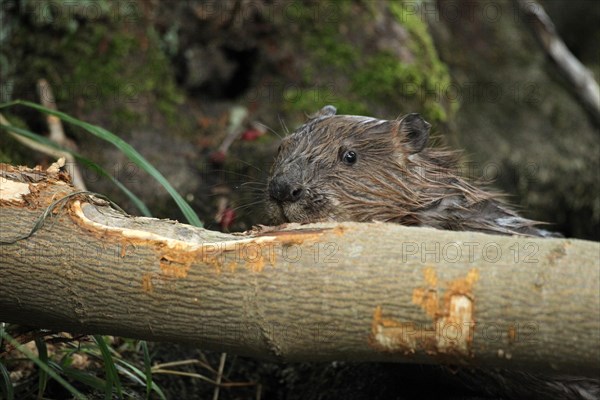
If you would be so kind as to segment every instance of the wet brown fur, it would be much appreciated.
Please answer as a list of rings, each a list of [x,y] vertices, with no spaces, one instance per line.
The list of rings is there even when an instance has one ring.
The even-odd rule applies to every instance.
[[[335,109],[324,108],[291,135],[284,138],[272,169],[269,185],[275,180],[288,182],[304,189],[305,193],[300,200],[292,202],[281,201],[269,195],[267,201],[267,211],[274,223],[329,221],[384,221],[413,226],[427,226],[441,229],[478,231],[500,234],[521,234],[535,236],[550,236],[549,232],[536,228],[537,223],[521,217],[501,201],[501,195],[475,186],[461,176],[458,167],[458,152],[439,148],[415,149],[415,141],[426,139],[427,132],[417,132],[416,137],[407,135],[412,126],[405,126],[403,118],[389,121],[357,116],[334,115]],[[340,156],[347,150],[354,150],[359,158],[353,166],[343,163]]]

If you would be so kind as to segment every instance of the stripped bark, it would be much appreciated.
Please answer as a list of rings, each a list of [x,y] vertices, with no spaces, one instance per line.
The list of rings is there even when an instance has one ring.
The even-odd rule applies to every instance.
[[[405,227],[394,224],[325,223],[256,229],[245,234],[223,234],[164,220],[127,216],[112,208],[107,202],[87,194],[76,194],[65,173],[0,166],[0,320],[66,331],[113,335],[194,344],[206,348],[268,359],[316,361],[335,360],[384,361],[432,363],[451,362],[456,364],[595,375],[599,372],[600,346],[600,244],[581,240],[527,238]],[[46,209],[50,211],[43,224],[28,235]]]

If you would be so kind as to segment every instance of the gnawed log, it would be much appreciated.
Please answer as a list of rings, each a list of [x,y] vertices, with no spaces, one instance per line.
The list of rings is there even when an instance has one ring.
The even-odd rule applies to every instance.
[[[74,190],[64,172],[0,166],[0,320],[71,332],[115,335],[153,340],[196,344],[203,348],[269,359],[314,361],[335,360],[383,361],[432,363],[449,362],[460,365],[488,366],[535,371],[552,371],[597,376],[600,368],[600,243],[579,240],[514,237],[407,227],[387,223],[295,224],[274,228],[261,227],[244,234],[224,234],[165,220],[128,216],[116,210],[105,200]]]

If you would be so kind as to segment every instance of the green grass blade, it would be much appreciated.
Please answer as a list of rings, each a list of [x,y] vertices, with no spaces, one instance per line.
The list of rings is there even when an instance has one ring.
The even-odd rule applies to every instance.
[[[100,391],[104,391],[106,387],[106,381],[92,374],[75,368],[69,367],[61,366],[54,362],[50,360],[49,365],[57,371],[70,379],[77,381],[95,390]]]
[[[6,400],[14,400],[14,395],[13,386],[11,381],[9,372],[4,365],[0,359],[0,375],[3,379],[0,383],[0,389],[1,389],[0,393],[3,393]]]
[[[117,370],[121,376],[125,376],[135,383],[141,386],[146,386],[144,375],[140,376],[131,368],[131,366],[122,360],[118,360],[116,366]]]
[[[114,387],[116,390],[119,398],[123,398],[121,382],[116,368],[115,363],[108,345],[104,339],[101,335],[94,335],[93,337],[101,352],[105,367],[106,379],[106,390],[105,394],[107,399],[112,399],[112,388]]]
[[[147,342],[145,341],[140,341],[140,345],[143,351],[144,361],[144,371],[146,379],[146,399],[150,398],[152,387],[152,377],[151,360],[148,349]]]
[[[41,362],[47,365],[48,363],[48,356],[47,347],[45,342],[42,338],[36,337],[35,342],[38,352],[38,356]],[[38,389],[38,393],[37,398],[42,399],[45,391],[48,380],[48,374],[44,369],[40,369],[39,372]]]
[[[128,368],[136,375],[140,378],[139,381],[146,379],[146,387],[151,389],[151,390],[156,392],[159,397],[164,400],[167,399],[165,395],[155,382],[151,378],[149,382],[146,377],[150,376],[145,372],[139,369],[135,366],[123,360],[119,360],[119,364],[120,363],[124,365]]]
[[[64,379],[54,371],[51,367],[44,363],[34,354],[24,346],[23,346],[15,340],[5,331],[3,334],[4,339],[8,342],[32,361],[41,369],[45,370],[46,373],[52,378],[58,382],[73,395],[73,397],[79,400],[86,400],[86,396],[85,396]]]
[[[141,168],[148,173],[163,186],[175,201],[190,224],[201,228],[202,224],[195,212],[183,198],[171,185],[163,175],[138,152],[134,148],[119,137],[101,127],[81,121],[64,113],[54,110],[49,109],[35,103],[21,100],[17,100],[8,103],[0,104],[0,109],[16,105],[23,105],[51,115],[53,115],[64,121],[80,127],[94,135],[112,144],[120,150],[132,161]]]
[[[144,215],[150,217],[151,213],[144,203],[134,194],[119,181],[97,164],[76,152],[63,148],[45,137],[36,134],[28,130],[10,125],[4,125],[0,124],[0,127],[17,134],[52,148],[70,153],[72,155],[79,161],[87,167],[98,172],[102,176],[107,178],[129,197],[129,198],[140,211]]]

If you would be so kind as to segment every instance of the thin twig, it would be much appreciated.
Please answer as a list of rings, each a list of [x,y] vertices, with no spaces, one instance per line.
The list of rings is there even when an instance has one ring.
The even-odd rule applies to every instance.
[[[594,78],[593,74],[572,54],[558,34],[554,25],[542,6],[534,0],[516,0],[521,12],[526,16],[525,21],[528,23],[537,39],[546,53],[554,62],[572,86],[572,92],[585,108],[592,116],[596,124],[600,126],[600,87]]]
[[[68,139],[64,131],[62,123],[60,119],[53,115],[47,115],[46,118],[49,130],[49,139],[64,148],[71,150],[77,150],[74,142]],[[40,79],[38,82],[38,92],[41,104],[45,107],[55,111],[57,111],[56,103],[51,86],[45,79]],[[64,152],[61,156],[67,160],[67,164],[71,167],[68,172],[71,174],[73,185],[81,190],[87,190],[81,173],[74,157],[69,152]]]
[[[197,359],[189,359],[187,360],[183,360],[164,363],[154,365],[152,368],[155,369],[159,369],[167,367],[181,366],[184,365],[199,364],[203,367],[211,371],[216,372],[211,366]]]
[[[227,353],[222,353],[220,358],[220,362],[218,372],[216,379],[216,384],[213,396],[213,400],[218,400],[219,396],[220,388],[223,375],[224,366],[226,361]]]
[[[233,107],[230,113],[230,118],[227,135],[217,150],[222,154],[226,154],[229,148],[234,141],[239,137],[243,130],[243,126],[248,116],[248,112],[246,108],[240,107]]]

